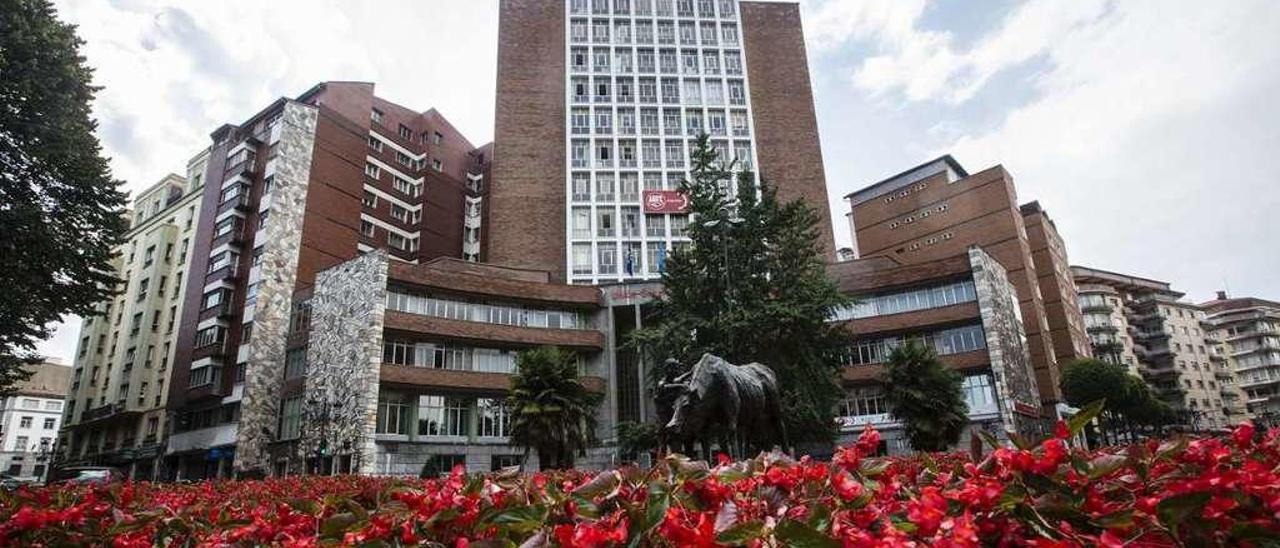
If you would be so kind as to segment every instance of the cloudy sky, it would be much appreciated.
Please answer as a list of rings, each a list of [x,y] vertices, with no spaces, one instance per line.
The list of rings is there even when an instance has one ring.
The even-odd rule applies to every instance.
[[[1040,199],[1065,235],[1071,262],[1171,281],[1195,301],[1210,299],[1215,290],[1280,299],[1280,174],[1268,162],[1280,149],[1280,2],[1269,0],[802,0],[827,175],[839,243],[849,243],[843,195],[942,153],[951,153],[972,172],[1001,163],[1015,176],[1020,200]],[[416,109],[438,108],[476,144],[492,139],[498,0],[414,0],[363,2],[333,0],[184,2],[173,0],[54,0],[63,18],[78,25],[101,92],[95,105],[100,135],[117,177],[136,191],[183,167],[219,124],[243,119],[276,97],[296,95],[322,79],[376,81],[378,95]],[[41,349],[54,356],[71,357],[79,321],[72,321]]]

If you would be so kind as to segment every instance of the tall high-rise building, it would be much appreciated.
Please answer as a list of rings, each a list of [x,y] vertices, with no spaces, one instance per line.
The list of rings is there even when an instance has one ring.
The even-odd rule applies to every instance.
[[[500,10],[496,121],[489,258],[499,264],[549,270],[555,278],[583,284],[658,279],[667,252],[686,241],[684,231],[689,221],[676,187],[690,169],[690,150],[696,136],[706,133],[720,158],[738,170],[750,170],[777,188],[781,199],[802,199],[820,212],[823,253],[834,256],[826,188],[798,5],[730,0],[503,0]]]
[[[1243,398],[1240,402],[1247,414],[1274,427],[1280,423],[1280,302],[1250,297],[1230,297],[1222,290],[1215,300],[1200,304],[1206,314],[1205,323],[1212,336],[1211,342],[1215,343],[1222,352],[1218,358],[1234,375],[1235,388]]]
[[[1051,325],[1083,324],[1079,319],[1058,318],[1051,323],[1041,280],[1053,281],[1051,293],[1057,298],[1063,284],[1055,280],[1059,274],[1041,277],[1023,212],[1018,204],[1014,183],[1010,174],[999,165],[971,175],[949,155],[920,165],[848,195],[850,205],[849,220],[853,229],[857,252],[860,257],[888,256],[906,264],[926,263],[965,252],[970,246],[979,246],[1003,266],[1017,293],[1041,402],[1050,417],[1061,400],[1058,364]],[[1047,264],[1065,264],[1065,250],[1055,232],[1046,231],[1039,236],[1044,243],[1041,254]],[[1044,229],[1051,229],[1042,214],[1033,212],[1030,217]],[[1060,314],[1070,314],[1074,307],[1059,306],[1053,310]]]
[[[213,131],[198,226],[192,239],[189,288],[184,294],[168,405],[174,420],[167,448],[167,476],[185,478],[225,476],[233,471],[267,471],[278,442],[282,400],[305,389],[304,379],[285,378],[290,368],[305,367],[310,297],[317,273],[371,251],[384,249],[391,260],[413,264],[440,256],[482,261],[487,148],[474,146],[435,110],[414,111],[376,96],[371,82],[323,82],[294,99],[281,98],[239,124],[227,124]]]
[[[1206,314],[1202,307],[1183,300],[1184,293],[1173,289],[1168,282],[1073,265],[1070,270],[1080,291],[1080,306],[1085,312],[1085,325],[1092,341],[1094,356],[1115,363],[1123,363],[1142,377],[1155,395],[1177,411],[1183,424],[1193,428],[1220,428],[1239,421],[1240,415],[1232,399],[1237,396],[1233,373],[1216,350],[1211,329],[1205,325]]]
[[[1036,200],[1020,207],[1038,279],[1037,284],[1042,297],[1056,361],[1063,366],[1072,361],[1092,356],[1092,348],[1085,329],[1064,241],[1053,221]]]
[[[59,445],[61,465],[101,464],[119,467],[129,478],[154,480],[157,460],[162,455],[167,423],[166,403],[178,341],[178,326],[184,310],[183,291],[192,284],[189,267],[200,218],[207,150],[189,160],[186,177],[171,174],[138,194],[131,204],[130,227],[114,258],[115,275],[122,280],[117,297],[97,305],[98,315],[83,319],[65,411],[64,427]]]

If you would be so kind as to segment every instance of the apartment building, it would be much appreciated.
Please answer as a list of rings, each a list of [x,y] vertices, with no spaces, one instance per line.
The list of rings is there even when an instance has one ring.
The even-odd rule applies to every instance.
[[[429,461],[444,471],[459,463],[474,471],[487,471],[522,463],[523,450],[509,445],[511,418],[504,405],[519,349],[552,344],[578,353],[586,387],[601,393],[609,386],[602,358],[607,339],[601,325],[601,293],[597,288],[551,283],[549,273],[439,258],[420,265],[391,260],[387,251],[377,250],[320,272],[305,299],[309,328],[290,336],[286,355],[283,387],[279,396],[280,416],[241,413],[240,429],[278,431],[265,452],[273,474],[350,472],[368,474],[417,475]],[[603,405],[599,419],[602,439],[614,428],[609,405]],[[536,456],[527,464],[536,470]]]
[[[891,351],[908,339],[918,339],[934,350],[943,364],[962,373],[970,423],[962,440],[964,444],[976,429],[986,431],[1000,439],[1010,430],[1027,436],[1040,433],[1043,424],[1040,396],[1028,350],[1016,292],[1002,264],[976,246],[960,254],[922,262],[904,263],[893,257],[883,255],[831,264],[827,271],[843,292],[858,298],[859,303],[839,311],[834,318],[856,334],[857,339],[844,358],[842,378],[847,394],[837,413],[842,426],[841,443],[851,443],[868,423],[881,432],[888,454],[907,453],[911,450],[900,423],[891,418],[880,379]]]
[[[1182,300],[1184,293],[1175,290],[1166,282],[1079,266],[1071,266],[1077,287],[1088,288],[1081,296],[1081,308],[1088,310],[1087,328],[1094,341],[1100,343],[1094,350],[1094,354],[1110,360],[1136,359],[1136,370],[1152,389],[1153,394],[1167,403],[1179,414],[1183,425],[1197,429],[1223,428],[1239,420],[1230,400],[1235,390],[1232,371],[1219,359],[1215,359],[1212,339],[1204,325],[1205,311],[1198,305]],[[1115,291],[1109,294],[1101,290],[1102,285]],[[1117,314],[1125,316],[1122,322],[1114,321]]]
[[[62,420],[65,395],[70,384],[72,368],[60,360],[51,358],[30,368],[32,375],[27,379],[16,384],[10,394],[0,398],[0,469],[10,476],[43,478],[56,454],[57,439]]]
[[[83,318],[65,410],[64,427],[59,445],[61,465],[114,465],[134,479],[155,479],[158,459],[163,452],[167,422],[166,404],[178,341],[178,326],[185,308],[182,296],[191,283],[190,268],[197,228],[203,218],[201,204],[208,151],[202,151],[188,161],[186,178],[172,173],[137,195],[131,205],[131,226],[113,261],[116,276],[122,280],[117,297],[98,305],[96,315]]]
[[[305,335],[309,309],[305,297],[314,285],[316,273],[372,251],[383,250],[394,260],[412,264],[443,256],[482,261],[489,147],[475,147],[437,111],[414,111],[376,96],[371,82],[322,82],[294,99],[280,98],[239,124],[226,124],[213,132],[199,223],[192,241],[191,284],[184,296],[168,406],[174,418],[166,453],[167,477],[190,479],[229,476],[233,471],[269,473],[286,377],[291,342]],[[254,427],[237,428],[242,421]]]
[[[963,253],[971,246],[978,246],[1001,263],[1019,298],[1020,312],[1042,402],[1047,417],[1056,416],[1056,404],[1061,403],[1059,360],[1055,350],[1054,325],[1065,348],[1080,353],[1077,329],[1083,325],[1076,308],[1062,302],[1061,292],[1070,284],[1062,280],[1060,266],[1066,264],[1066,251],[1055,229],[1038,205],[1029,205],[1026,212],[1019,206],[1012,176],[999,165],[971,175],[949,154],[905,171],[845,196],[850,203],[849,221],[852,226],[858,257],[887,256],[905,264],[922,264]],[[1035,241],[1028,232],[1028,218],[1037,228]],[[1042,276],[1037,265],[1042,261],[1050,272]],[[1057,304],[1052,308],[1046,307],[1046,299]]]
[[[1084,283],[1082,279],[1077,286],[1078,294],[1078,305],[1081,311],[1086,332],[1095,358],[1109,363],[1124,365],[1133,376],[1141,376],[1134,341],[1132,336],[1124,303],[1125,295],[1116,285],[1101,283]]]
[[[1205,313],[1204,324],[1220,353],[1216,357],[1222,365],[1234,373],[1235,390],[1242,399],[1236,411],[1274,427],[1280,422],[1280,302],[1249,297],[1237,298],[1229,297],[1225,291],[1219,291],[1216,299],[1200,304]]]
[[[1083,318],[1077,299],[1078,291],[1074,283],[1064,241],[1053,221],[1037,200],[1019,206],[1037,274],[1037,283],[1043,302],[1055,357],[1059,364],[1063,365],[1079,359],[1092,357],[1092,347],[1083,322]]]
[[[707,133],[722,162],[770,181],[783,200],[802,199],[820,212],[823,255],[834,255],[826,188],[798,5],[730,0],[503,0],[500,10],[494,177],[490,258],[495,263],[552,271],[554,278],[584,285],[657,280],[670,250],[686,241],[687,212],[677,186],[690,169],[689,150],[696,136]]]

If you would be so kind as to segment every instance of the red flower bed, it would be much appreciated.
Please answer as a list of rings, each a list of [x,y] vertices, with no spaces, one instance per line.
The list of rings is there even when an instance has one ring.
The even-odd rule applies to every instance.
[[[869,430],[856,445],[841,449],[832,463],[767,456],[713,466],[672,456],[653,470],[624,469],[596,474],[576,471],[522,475],[511,472],[468,476],[458,471],[441,481],[361,477],[310,477],[181,485],[136,483],[97,487],[26,488],[0,495],[0,544],[30,546],[207,546],[252,545],[312,546],[340,544],[464,546],[705,546],[728,545],[773,546],[1136,546],[1273,545],[1280,537],[1280,445],[1274,431],[1262,441],[1247,424],[1228,438],[1181,439],[1092,452],[1069,448],[1066,428],[1036,447],[996,449],[978,463],[961,454],[882,459],[868,457],[880,438]]]

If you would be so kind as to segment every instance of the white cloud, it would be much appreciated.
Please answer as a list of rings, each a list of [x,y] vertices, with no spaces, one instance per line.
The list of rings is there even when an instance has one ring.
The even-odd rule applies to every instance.
[[[492,139],[498,2],[469,0],[350,2],[339,0],[300,0],[189,2],[174,0],[54,0],[60,19],[78,25],[78,35],[86,42],[81,51],[95,71],[94,82],[102,88],[93,107],[101,139],[115,176],[133,193],[153,184],[169,172],[184,174],[187,160],[209,144],[209,133],[222,124],[240,122],[280,96],[294,96],[325,79],[374,81],[377,95],[416,110],[438,109],[477,145]],[[74,351],[78,319],[71,318],[39,349],[47,354],[69,358]]]
[[[922,0],[827,0],[811,8],[809,41],[820,53],[850,41],[872,42],[875,54],[863,60],[853,74],[853,81],[859,87],[877,96],[900,91],[906,99],[913,101],[939,99],[958,104],[974,96],[994,75],[1037,56],[1078,26],[1094,20],[1107,10],[1107,0],[1032,0],[1024,3],[1006,15],[997,28],[967,50],[958,52],[951,33],[921,28],[920,23],[927,4]]]
[[[1075,28],[1045,46],[1049,68],[1035,80],[1041,95],[1027,104],[1010,110],[1002,123],[990,131],[963,136],[940,148],[978,167],[1002,162],[1015,175],[1022,198],[1041,198],[1066,235],[1073,260],[1168,280],[1204,300],[1225,283],[1275,299],[1280,288],[1273,273],[1280,266],[1274,253],[1253,245],[1252,233],[1275,231],[1276,223],[1268,220],[1280,200],[1270,159],[1280,142],[1280,111],[1266,98],[1280,96],[1280,4],[1264,1],[1208,2],[1129,1],[1117,3],[1106,16]]]

